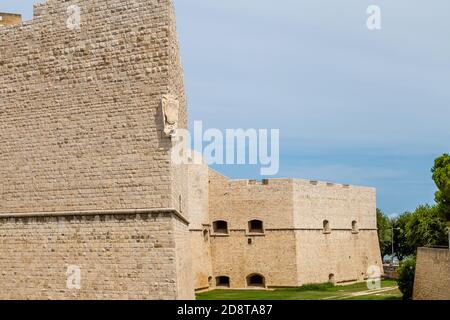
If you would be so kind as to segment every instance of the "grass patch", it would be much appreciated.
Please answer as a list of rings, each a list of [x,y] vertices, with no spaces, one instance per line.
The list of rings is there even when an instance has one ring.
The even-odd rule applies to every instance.
[[[296,288],[283,288],[272,290],[215,290],[197,294],[197,300],[322,300],[320,299],[343,300],[400,300],[402,296],[398,289],[367,295],[362,295],[352,296],[368,290],[365,282],[341,286],[339,285],[335,286],[329,283],[321,284],[309,284]],[[393,287],[397,285],[395,281],[391,280],[383,280],[381,284],[381,288]]]
[[[335,285],[331,283],[327,282],[329,283],[315,284],[306,284],[300,287],[294,288],[289,288],[293,291],[301,292],[308,291],[326,291],[330,290],[335,287]],[[288,289],[280,289],[283,290],[290,290]]]

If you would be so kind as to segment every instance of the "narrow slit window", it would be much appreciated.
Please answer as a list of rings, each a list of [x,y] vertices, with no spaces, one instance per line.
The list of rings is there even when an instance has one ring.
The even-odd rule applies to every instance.
[[[352,221],[352,232],[354,233],[358,233],[359,231],[357,221],[353,220],[355,221]]]
[[[203,232],[203,237],[205,242],[209,240],[209,231],[206,229],[204,229]]]
[[[331,231],[330,224],[328,220],[324,220],[323,223],[323,232],[326,233],[330,233]]]

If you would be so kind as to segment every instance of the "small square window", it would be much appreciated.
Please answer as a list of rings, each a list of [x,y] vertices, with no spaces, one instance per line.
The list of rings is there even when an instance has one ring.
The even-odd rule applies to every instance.
[[[251,220],[250,222],[249,220],[248,227],[249,233],[264,233],[263,222],[259,220]]]
[[[220,277],[216,277],[216,286],[219,287],[230,287],[230,278],[227,276],[218,276]]]
[[[218,221],[213,222],[213,230],[215,234],[228,234],[228,225],[226,221],[220,220]]]

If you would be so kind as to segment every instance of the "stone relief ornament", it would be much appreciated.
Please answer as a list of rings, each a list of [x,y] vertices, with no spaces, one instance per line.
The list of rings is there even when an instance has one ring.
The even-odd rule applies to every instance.
[[[175,136],[178,125],[179,107],[179,102],[176,96],[169,94],[162,96],[161,102],[164,122],[164,133],[168,136]]]

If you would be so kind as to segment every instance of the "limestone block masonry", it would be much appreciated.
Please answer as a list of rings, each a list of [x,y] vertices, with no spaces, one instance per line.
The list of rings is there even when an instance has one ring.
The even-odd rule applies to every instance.
[[[187,115],[173,4],[170,0],[138,0],[134,1],[108,0],[50,0],[35,5],[33,20],[10,26],[0,26],[0,250],[0,298],[63,299],[119,299],[123,298],[158,299],[194,298],[191,257],[186,247],[188,243],[188,223],[182,198],[186,198],[186,180],[181,169],[170,163],[171,138],[163,135],[162,97],[166,95],[176,96],[178,101],[177,128],[187,128]],[[66,288],[67,268],[74,265],[81,269],[81,290]],[[79,6],[81,21],[79,28],[68,28],[67,21],[72,13],[67,7]]]
[[[450,300],[450,249],[420,248],[419,247],[417,255],[414,287],[413,300]]]
[[[231,180],[210,169],[209,180],[209,223],[205,223],[205,227],[211,234],[211,249],[213,273],[209,276],[213,279],[211,287],[249,288],[254,287],[293,287],[311,283],[322,283],[330,281],[337,283],[346,283],[362,281],[373,275],[372,270],[382,270],[382,265],[377,233],[375,189],[323,182],[295,179],[266,179],[261,182],[249,180]],[[224,227],[218,230],[219,220]],[[227,283],[220,282],[222,278],[227,278]]]
[[[169,213],[144,213],[126,215],[122,214],[65,216],[21,217],[0,219],[1,291],[1,299],[173,299],[179,296],[187,298],[190,293],[177,288],[177,279],[183,273],[174,262],[182,263],[176,243],[180,220]],[[81,289],[72,289],[67,286],[68,275],[66,270],[70,265],[79,267],[81,271]]]
[[[19,17],[2,13],[0,30],[0,299],[193,299],[195,291],[222,288],[267,288],[328,281],[343,283],[367,279],[369,266],[382,266],[376,230],[376,198],[374,189],[298,179],[232,180],[201,164],[176,165],[170,160],[176,129],[188,127],[188,115],[172,0],[49,0],[34,6],[34,18],[23,23]],[[79,8],[80,24],[75,27],[67,21],[74,12],[69,6]]]

